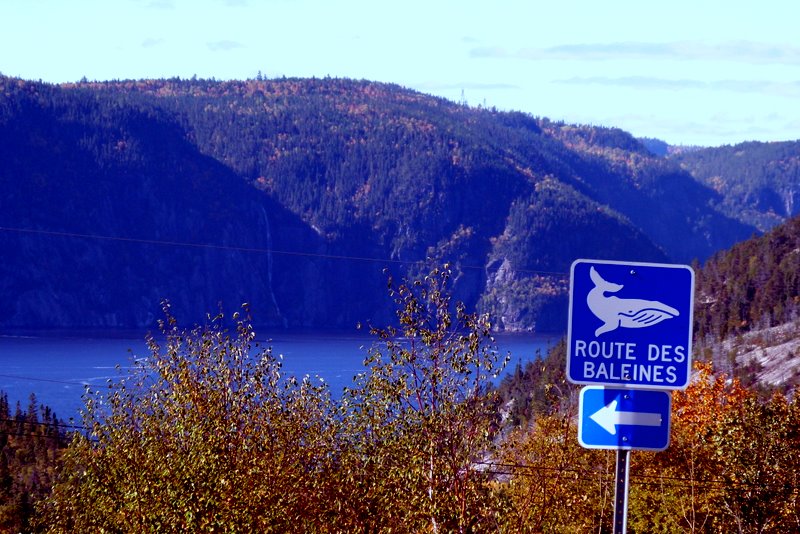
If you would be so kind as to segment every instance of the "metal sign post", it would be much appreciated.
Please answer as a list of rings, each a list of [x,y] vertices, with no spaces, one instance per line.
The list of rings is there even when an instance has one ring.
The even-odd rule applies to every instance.
[[[671,400],[670,393],[666,391],[642,390],[615,387],[593,386],[586,386],[581,390],[579,400],[578,437],[579,442],[584,448],[616,449],[615,491],[613,524],[614,534],[621,534],[626,532],[629,485],[630,450],[647,450],[658,451],[666,449],[669,441]]]
[[[615,490],[614,513],[613,534],[625,534],[627,530],[627,516],[629,485],[629,472],[630,450],[618,450],[617,453],[615,477]]]

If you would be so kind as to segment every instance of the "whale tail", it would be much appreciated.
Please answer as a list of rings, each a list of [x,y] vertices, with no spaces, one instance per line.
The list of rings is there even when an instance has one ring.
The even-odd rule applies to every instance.
[[[609,282],[603,279],[595,269],[593,265],[590,269],[590,277],[593,282],[598,289],[605,293],[606,292],[612,293],[620,291],[624,286],[620,284]]]
[[[619,319],[614,321],[610,321],[606,322],[595,330],[595,337],[599,337],[601,334],[615,330],[621,326]]]

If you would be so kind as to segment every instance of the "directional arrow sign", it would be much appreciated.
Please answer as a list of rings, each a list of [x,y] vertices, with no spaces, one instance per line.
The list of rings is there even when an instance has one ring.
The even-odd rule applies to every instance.
[[[669,440],[671,397],[667,391],[642,390],[596,386],[587,386],[581,390],[580,401],[578,438],[581,445],[588,448],[627,450],[664,450],[668,445]]]
[[[662,415],[659,413],[624,411],[617,410],[618,400],[616,399],[590,416],[593,421],[599,425],[611,435],[616,435],[617,431],[617,425],[634,426],[642,426],[659,427],[663,424]]]

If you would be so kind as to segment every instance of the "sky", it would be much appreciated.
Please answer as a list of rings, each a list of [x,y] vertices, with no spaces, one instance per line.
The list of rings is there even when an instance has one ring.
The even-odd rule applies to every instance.
[[[658,138],[674,145],[716,146],[751,141],[800,140],[800,3],[795,0],[547,0],[408,0],[398,1],[365,0],[0,0],[0,74],[54,83],[94,80],[196,77],[222,80],[267,77],[338,77],[387,82],[472,105],[519,111],[564,122],[623,128],[636,136]]]

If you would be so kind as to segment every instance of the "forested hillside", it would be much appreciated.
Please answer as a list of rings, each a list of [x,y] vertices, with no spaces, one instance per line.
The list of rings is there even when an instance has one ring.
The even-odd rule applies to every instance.
[[[760,230],[765,231],[800,213],[800,141],[787,142],[761,143],[754,142],[678,153],[670,157],[700,181],[721,195],[720,211],[747,224],[755,226]]]
[[[55,479],[60,455],[68,444],[67,430],[76,427],[63,424],[58,420],[50,408],[39,404],[32,393],[26,410],[18,403],[12,408],[9,404],[7,395],[0,389],[0,532],[31,532],[30,521],[33,515],[35,502],[49,494]]]
[[[800,381],[800,335],[800,217],[794,217],[763,235],[740,243],[728,250],[717,253],[696,271],[695,334],[696,344],[703,358],[713,360],[717,367],[741,378],[745,384],[757,386],[768,391],[778,388],[790,392]]]
[[[715,255],[697,272],[696,305],[695,315],[696,333],[700,336],[711,335],[719,339],[758,328],[764,328],[781,324],[797,319],[800,308],[800,218],[795,217],[760,237],[745,241]]]
[[[652,155],[631,135],[616,129],[572,126],[522,114],[467,107],[388,84],[332,79],[294,79],[237,81],[179,80],[119,81],[56,86],[0,77],[0,184],[4,192],[4,209],[0,211],[0,244],[7,253],[0,269],[1,325],[19,327],[149,327],[162,299],[169,298],[179,316],[193,322],[219,303],[251,302],[257,324],[282,327],[351,328],[355,323],[389,317],[389,304],[381,295],[385,267],[403,276],[425,271],[420,262],[429,258],[453,263],[456,273],[455,297],[493,314],[497,328],[555,330],[564,328],[568,266],[577,257],[686,262],[707,256],[753,234],[754,228],[714,211],[724,200],[670,160]]]

